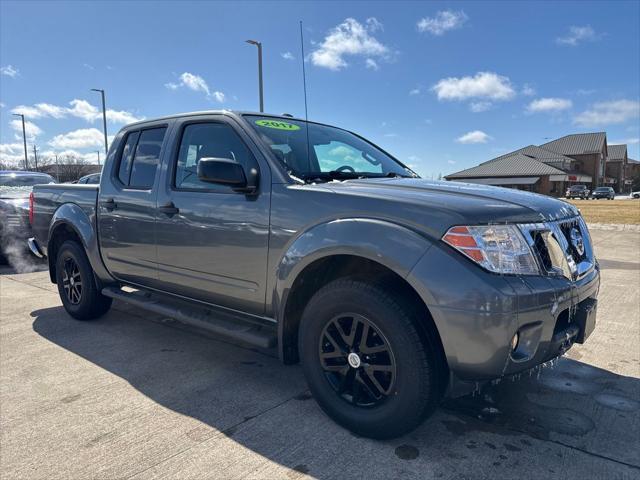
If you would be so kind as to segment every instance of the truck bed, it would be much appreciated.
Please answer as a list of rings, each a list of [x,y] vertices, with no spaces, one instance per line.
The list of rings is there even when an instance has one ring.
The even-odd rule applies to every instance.
[[[41,245],[46,245],[51,224],[52,218],[57,210],[64,204],[74,204],[78,207],[91,219],[95,219],[97,201],[99,186],[94,184],[92,185],[68,184],[47,184],[45,185],[37,185],[33,187],[34,201],[34,214],[33,235]]]

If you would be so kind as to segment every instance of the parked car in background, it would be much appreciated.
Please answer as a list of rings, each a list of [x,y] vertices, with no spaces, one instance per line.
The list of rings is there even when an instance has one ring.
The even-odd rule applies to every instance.
[[[629,196],[631,197],[629,198],[640,199],[640,191],[634,191],[636,192],[631,192]]]
[[[0,171],[0,260],[5,261],[7,249],[14,245],[18,245],[22,249],[26,240],[30,235],[29,212],[29,199],[34,185],[56,183],[55,179],[48,174],[24,171]]]
[[[77,180],[77,182],[73,182],[73,183],[82,184],[99,184],[100,182],[101,174],[99,173],[94,173],[96,174],[92,174],[84,176]]]
[[[598,187],[593,191],[592,196],[592,198],[595,199],[603,199],[601,198],[612,200],[615,198],[615,192],[613,188],[611,187]]]
[[[584,343],[595,327],[600,274],[586,224],[575,206],[546,196],[495,187],[424,180],[392,156],[355,133],[331,126],[288,117],[225,110],[178,115],[130,124],[116,135],[106,159],[100,185],[41,185],[34,189],[32,253],[48,256],[50,276],[69,315],[83,321],[104,315],[114,298],[257,347],[277,347],[284,364],[299,363],[317,402],[335,421],[361,435],[387,439],[410,431],[432,413],[444,395],[458,396],[478,388],[479,384],[525,371],[563,354],[575,343]]]
[[[566,194],[566,198],[571,199],[576,199],[574,198],[583,199],[589,199],[590,190],[584,185],[573,185],[568,189]]]

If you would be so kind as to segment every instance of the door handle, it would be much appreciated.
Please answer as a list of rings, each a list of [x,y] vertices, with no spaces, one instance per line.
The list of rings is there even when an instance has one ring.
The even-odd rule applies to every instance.
[[[170,202],[166,204],[159,207],[158,206],[158,211],[159,211],[167,215],[173,215],[179,213],[179,208],[176,207],[173,202]]]
[[[106,209],[110,211],[116,209],[117,205],[113,198],[109,198],[105,200],[100,202],[100,205]]]

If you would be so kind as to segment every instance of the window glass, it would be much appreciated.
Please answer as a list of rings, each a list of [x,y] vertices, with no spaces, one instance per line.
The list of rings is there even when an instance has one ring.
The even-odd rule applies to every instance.
[[[400,176],[411,177],[416,176],[412,171],[372,144],[353,134],[344,130],[328,126],[287,118],[281,118],[246,115],[247,121],[286,169],[299,178],[310,181],[366,177]]]
[[[366,153],[342,142],[336,141],[332,141],[327,144],[314,145],[315,152],[321,172],[325,172],[337,170],[341,168],[354,171],[382,173],[382,163],[374,164],[364,158]]]
[[[155,179],[156,171],[158,166],[163,139],[166,131],[166,127],[143,130],[140,135],[135,152],[129,185],[133,187],[148,188],[153,186]]]
[[[128,134],[125,145],[122,152],[118,172],[118,179],[125,185],[129,185],[129,175],[135,147],[140,133],[138,132],[132,132]]]
[[[199,189],[229,191],[229,187],[212,183],[199,181],[197,174],[197,165],[200,159],[213,157],[228,159],[241,164],[246,170],[255,166],[255,160],[247,147],[232,127],[223,123],[200,123],[186,126],[183,132],[177,163],[175,175],[175,187],[183,189]]]

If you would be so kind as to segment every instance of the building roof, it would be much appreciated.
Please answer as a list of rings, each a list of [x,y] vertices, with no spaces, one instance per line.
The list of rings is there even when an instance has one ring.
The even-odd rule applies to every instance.
[[[608,156],[607,161],[623,161],[627,155],[627,144],[618,144],[616,145],[608,145]]]
[[[601,152],[606,146],[606,132],[597,132],[595,133],[571,134],[541,145],[542,148],[556,152],[565,155],[576,155]]]
[[[628,158],[627,160],[628,164],[640,164],[640,161],[634,159]]]
[[[571,162],[573,159],[558,153],[534,145],[530,145],[520,149],[500,156],[482,163],[487,163],[509,157],[515,154],[520,153],[539,160],[545,162],[553,163],[558,162]]]
[[[505,157],[496,159],[462,171],[454,173],[445,177],[446,179],[485,177],[518,176],[534,176],[558,174],[566,174],[566,172],[521,153],[517,153]]]

